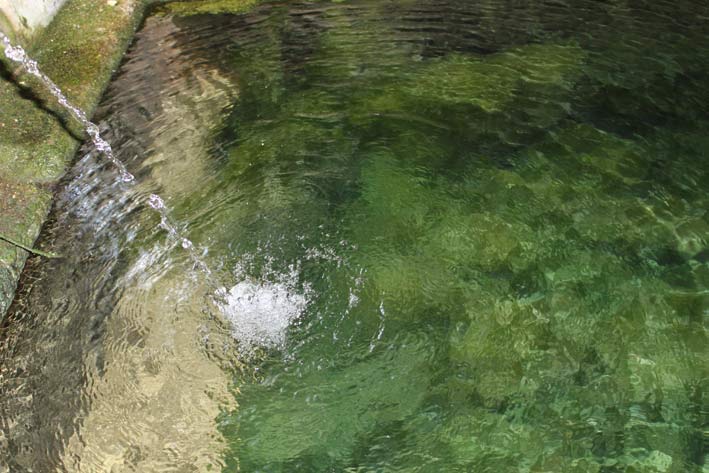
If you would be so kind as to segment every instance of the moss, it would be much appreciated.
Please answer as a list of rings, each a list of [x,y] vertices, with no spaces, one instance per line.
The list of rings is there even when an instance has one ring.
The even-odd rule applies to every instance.
[[[44,72],[56,82],[73,103],[90,112],[95,106],[137,23],[140,4],[135,4],[132,9],[124,10],[97,0],[75,0],[67,3],[46,30],[42,32],[29,50]],[[45,182],[58,180],[75,150],[82,133],[78,127],[56,103],[41,84],[33,78],[21,74],[16,77],[20,84],[6,80],[0,82],[0,101],[3,111],[8,111],[4,123],[0,125],[0,159],[4,177],[22,181]]]
[[[160,7],[159,12],[163,14],[168,14],[180,16],[188,16],[202,14],[239,13],[246,11],[258,4],[259,0],[202,0],[198,1],[182,1],[172,2]]]
[[[74,0],[67,3],[43,32],[30,52],[38,61],[44,72],[54,80],[75,104],[85,109],[93,110],[112,72],[132,37],[141,15],[144,2],[130,1],[123,6],[109,6],[105,1],[95,0]]]
[[[51,204],[50,185],[58,181],[77,149],[82,132],[37,80],[15,69],[13,64],[6,64],[0,77],[0,107],[3,111],[0,128],[0,231],[31,247]],[[38,61],[40,68],[62,88],[71,102],[81,107],[90,116],[137,25],[144,6],[142,1],[128,2],[112,8],[103,0],[69,0],[49,26],[36,37],[28,49],[30,55]],[[17,279],[27,254],[0,241],[2,252],[0,256],[0,283],[2,295],[0,299],[0,313],[4,313],[11,299]]]
[[[10,182],[0,179],[0,194],[4,198],[0,200],[0,233],[31,247],[39,230],[52,197],[51,192],[37,187],[31,184],[23,184]],[[22,269],[27,253],[4,241],[0,241],[0,308],[6,308],[12,300],[15,283]]]

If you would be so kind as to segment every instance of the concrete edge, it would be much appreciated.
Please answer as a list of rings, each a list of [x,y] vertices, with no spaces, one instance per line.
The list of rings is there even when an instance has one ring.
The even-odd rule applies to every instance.
[[[0,233],[30,247],[34,244],[51,208],[54,188],[75,155],[82,133],[51,98],[40,84],[21,73],[3,58],[0,68]],[[26,45],[30,55],[38,61],[41,67],[65,92],[71,101],[84,109],[90,117],[93,113],[114,72],[130,43],[151,0],[69,0],[45,29],[38,33],[30,45]],[[0,319],[3,319],[13,299],[22,270],[30,254],[0,239]]]
[[[54,196],[54,189],[74,158],[84,133],[38,82],[19,71],[0,54],[0,233],[28,247],[33,247],[50,212]],[[88,116],[92,116],[105,90],[131,42],[149,7],[165,4],[165,13],[181,15],[212,13],[241,13],[255,6],[260,0],[67,0],[47,27],[34,33],[29,43],[22,44],[43,71],[57,83],[72,103],[82,108]],[[15,295],[22,271],[30,254],[0,239],[0,321],[3,322]],[[12,40],[22,42],[23,38],[16,32],[4,30]],[[0,27],[8,27],[7,19],[0,18]]]

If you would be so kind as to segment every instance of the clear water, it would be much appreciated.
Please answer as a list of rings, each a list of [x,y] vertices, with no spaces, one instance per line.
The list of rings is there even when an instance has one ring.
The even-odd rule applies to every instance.
[[[116,152],[139,182],[131,192],[143,196],[159,190],[226,291],[219,304],[177,242],[165,242],[153,215],[113,184],[110,170],[85,153],[67,178],[42,244],[69,257],[62,261],[32,261],[3,337],[0,457],[12,471],[34,471],[455,472],[707,472],[709,269],[709,8],[704,2],[473,2],[409,2],[269,3],[246,15],[169,16],[159,11],[148,18],[106,97],[100,113]]]

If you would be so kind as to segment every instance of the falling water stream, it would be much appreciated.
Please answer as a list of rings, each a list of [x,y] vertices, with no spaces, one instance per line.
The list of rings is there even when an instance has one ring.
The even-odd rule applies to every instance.
[[[101,137],[99,127],[88,119],[83,111],[71,103],[58,86],[44,73],[40,69],[36,61],[29,57],[24,49],[20,45],[14,46],[6,35],[0,31],[0,40],[4,48],[4,54],[10,60],[19,64],[24,71],[38,78],[51,94],[56,98],[58,103],[65,109],[79,122],[90,139],[95,150],[102,154],[117,170],[119,181],[126,183],[131,183],[136,179],[127,169],[124,163],[116,157],[110,144]],[[196,269],[200,271],[216,292],[217,295],[223,295],[221,286],[213,277],[213,273],[200,255],[193,242],[184,235],[176,224],[171,221],[169,209],[162,198],[157,194],[150,194],[147,198],[147,204],[160,215],[160,227],[167,232],[168,238],[179,243],[189,254],[194,263]]]

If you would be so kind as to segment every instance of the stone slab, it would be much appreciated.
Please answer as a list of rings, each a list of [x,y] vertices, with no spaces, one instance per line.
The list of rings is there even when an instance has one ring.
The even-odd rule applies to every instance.
[[[53,186],[59,181],[75,154],[83,133],[36,80],[24,74],[3,58],[0,62],[0,233],[29,246],[33,246],[51,206]],[[90,115],[95,108],[114,71],[133,36],[149,0],[67,0],[52,22],[35,36],[31,43],[24,45],[32,57],[37,60],[42,70],[61,87],[72,102],[81,107]],[[4,316],[13,298],[17,282],[29,253],[0,240],[0,317]]]

